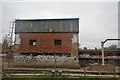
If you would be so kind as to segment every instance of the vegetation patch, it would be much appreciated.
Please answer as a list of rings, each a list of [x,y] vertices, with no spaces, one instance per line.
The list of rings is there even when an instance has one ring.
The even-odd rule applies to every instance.
[[[62,75],[61,76],[55,75],[20,75],[18,76],[17,74],[16,76],[12,76],[9,78],[5,78],[1,80],[18,80],[22,79],[29,80],[45,80],[43,79],[47,80],[45,79],[50,80],[120,80],[120,78],[107,78],[99,77],[91,76],[93,77],[89,76],[84,77],[86,76],[76,76]]]

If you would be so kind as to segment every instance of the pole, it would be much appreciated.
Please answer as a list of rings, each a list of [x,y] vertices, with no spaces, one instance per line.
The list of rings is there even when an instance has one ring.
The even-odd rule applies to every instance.
[[[114,65],[113,67],[115,68],[113,68],[114,70],[113,69],[114,79],[116,76],[116,70],[115,65],[116,67],[115,58],[113,58],[114,63],[113,61]],[[114,56],[116,56],[115,54]]]
[[[36,74],[36,59],[34,55],[35,62],[34,73],[35,76]]]
[[[86,78],[86,62],[84,58],[84,75]]]
[[[120,40],[120,39],[106,39],[106,40],[101,42],[102,52],[102,65],[104,65],[104,43],[108,41],[109,40]]]
[[[104,63],[104,42],[101,42],[102,52],[102,65],[106,65]]]
[[[14,30],[13,32],[14,26],[14,22],[12,22],[10,27],[11,29],[10,28],[11,32],[9,32],[10,34],[10,47],[12,47],[13,43],[12,45],[13,41],[13,36]]]
[[[113,69],[114,79],[116,76],[116,70],[115,65],[115,61],[114,59],[114,64]]]
[[[3,51],[2,56],[2,74],[4,78],[4,63],[5,59],[4,61],[4,55],[3,57],[4,53]]]
[[[55,76],[56,74],[56,55],[54,53],[55,65]]]

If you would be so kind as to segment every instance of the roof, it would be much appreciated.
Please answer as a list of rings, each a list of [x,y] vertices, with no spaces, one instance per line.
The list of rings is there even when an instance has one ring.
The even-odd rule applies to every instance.
[[[98,50],[92,49],[94,50],[90,49],[91,50],[87,49],[88,50],[83,49],[78,51],[83,52],[101,52],[101,49],[96,49]],[[120,52],[120,49],[118,48],[116,49],[104,49],[104,52]]]
[[[15,22],[15,33],[31,32],[66,32],[79,33],[79,18],[66,18],[62,19],[16,19]]]

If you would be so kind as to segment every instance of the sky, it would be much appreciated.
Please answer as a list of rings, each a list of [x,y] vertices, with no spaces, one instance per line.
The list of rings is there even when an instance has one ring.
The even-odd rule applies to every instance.
[[[2,37],[7,33],[9,33],[10,22],[14,20],[15,19],[41,19],[66,18],[79,18],[79,29],[80,33],[79,34],[79,38],[80,48],[82,48],[86,47],[92,49],[96,48],[94,47],[100,48],[101,46],[101,41],[103,41],[108,38],[118,38],[118,2],[115,0],[107,0],[101,1],[103,0],[96,2],[91,0],[91,2],[87,0],[79,2],[77,0],[70,2],[71,1],[61,2],[54,2],[56,1],[51,2],[47,2],[46,0],[43,2],[38,1],[34,0],[13,0],[11,1],[7,0],[3,0],[1,4],[0,2],[0,12],[3,14],[0,14],[0,17],[2,17],[0,20],[0,25],[2,29],[1,30],[0,42],[2,41]],[[113,44],[114,44],[118,45],[117,41],[110,41],[106,43],[105,46],[109,46]]]

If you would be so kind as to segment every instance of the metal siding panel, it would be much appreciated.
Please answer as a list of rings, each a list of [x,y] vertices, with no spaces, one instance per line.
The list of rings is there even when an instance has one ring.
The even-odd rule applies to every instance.
[[[78,25],[78,21],[75,21],[74,19],[73,24],[74,24],[73,29],[74,32],[78,32],[79,30]]]
[[[46,31],[47,33],[48,29],[47,25],[48,27],[47,23],[49,22],[45,22],[45,27],[44,25],[45,29],[45,33]]]
[[[75,21],[77,22],[76,25],[77,31],[75,32],[79,32],[79,20]]]
[[[78,30],[76,28],[77,24],[76,21],[72,21],[74,22],[73,25],[74,23],[73,31],[74,31]]]
[[[57,26],[56,25],[56,21],[53,21],[53,29],[52,27],[53,31],[55,31],[56,33],[57,29],[56,27],[59,27]]]
[[[57,24],[59,24],[59,31],[62,32],[63,31],[62,22],[61,21]]]
[[[69,25],[69,31],[72,32],[73,27],[72,23],[73,24],[72,22],[74,21],[71,21]]]
[[[25,21],[19,21],[21,20],[16,21],[16,26],[15,24],[16,29],[15,27],[15,32],[48,32],[48,29],[53,29],[55,33],[56,32],[79,32],[79,22],[76,18],[75,20],[73,19],[74,20],[71,19],[69,20],[44,20],[40,21],[42,20],[32,21],[33,20],[29,21],[27,21],[23,20]]]
[[[41,27],[42,29],[42,22],[38,22],[38,24],[36,24],[39,28],[40,33],[42,31]]]

